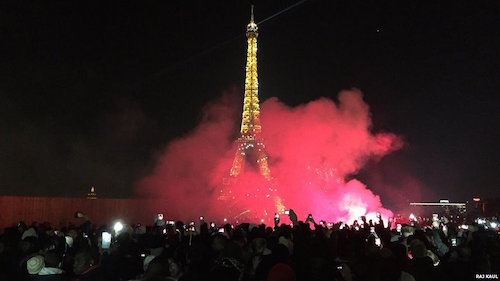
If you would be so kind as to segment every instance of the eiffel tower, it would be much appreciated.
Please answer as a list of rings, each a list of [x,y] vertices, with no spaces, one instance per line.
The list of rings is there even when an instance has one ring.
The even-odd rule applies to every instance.
[[[243,172],[247,156],[255,155],[255,160],[259,168],[260,174],[268,180],[271,180],[271,173],[269,168],[263,140],[261,136],[260,111],[258,91],[257,56],[257,46],[258,28],[254,21],[253,8],[252,4],[251,11],[251,17],[250,22],[247,26],[246,36],[248,44],[245,83],[245,89],[240,135],[237,141],[238,146],[230,173],[230,177],[237,177]]]
[[[254,21],[253,8],[252,4],[251,11],[251,18],[246,30],[246,35],[248,43],[245,82],[245,87],[240,135],[236,142],[237,148],[229,175],[231,177],[223,179],[223,185],[217,200],[224,202],[225,208],[229,214],[235,218],[254,220],[256,219],[273,218],[273,214],[277,208],[281,208],[281,199],[276,196],[277,190],[274,183],[268,163],[268,157],[265,150],[265,145],[261,134],[260,111],[258,91],[257,56],[257,45],[258,29],[257,25]],[[258,167],[258,170],[263,180],[252,187],[252,190],[233,190],[238,187],[237,181],[241,178],[245,171],[254,167]],[[256,210],[255,206],[257,201],[259,206]]]

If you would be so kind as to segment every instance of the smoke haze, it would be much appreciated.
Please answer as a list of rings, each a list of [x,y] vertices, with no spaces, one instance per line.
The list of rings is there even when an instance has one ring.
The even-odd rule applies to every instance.
[[[338,103],[326,97],[294,107],[287,106],[274,97],[261,103],[262,136],[266,145],[273,182],[280,206],[287,209],[293,208],[301,219],[311,212],[317,219],[351,221],[361,215],[374,218],[377,211],[385,217],[391,216],[391,210],[384,209],[379,198],[364,183],[352,178],[370,159],[379,158],[402,147],[402,139],[392,133],[373,133],[369,106],[364,102],[360,90],[355,89],[339,92]],[[192,219],[202,214],[219,219],[227,215],[227,207],[216,202],[223,180],[228,177],[236,147],[233,141],[237,138],[240,103],[234,95],[226,94],[219,100],[207,106],[200,124],[189,134],[173,141],[167,145],[152,174],[138,182],[136,189],[141,196],[158,197],[165,200],[164,210],[173,217],[180,219]],[[248,162],[234,189],[236,197],[253,195],[260,186],[267,186],[261,175]],[[255,200],[245,206],[257,213],[267,204],[255,196]]]

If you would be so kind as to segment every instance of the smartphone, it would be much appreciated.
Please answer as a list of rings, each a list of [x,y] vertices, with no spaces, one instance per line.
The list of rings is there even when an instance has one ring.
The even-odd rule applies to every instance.
[[[371,234],[375,233],[375,229],[372,225],[372,227],[370,227],[370,232]]]
[[[285,215],[289,215],[290,211],[291,210],[285,210],[284,213]]]
[[[205,220],[204,219],[203,215],[202,217],[201,215],[199,219],[201,220],[199,221],[201,221]]]
[[[431,216],[433,217],[433,221],[437,221],[438,219],[438,214],[435,213]]]
[[[162,231],[163,234],[166,234],[167,232],[166,228],[165,230],[164,228]]]
[[[162,213],[158,213],[157,215],[157,219],[159,220],[163,220],[164,216]]]
[[[381,246],[381,242],[380,238],[375,238],[375,245],[379,246],[380,247]]]
[[[451,246],[456,247],[457,245],[457,239],[455,238],[451,238]]]
[[[275,219],[279,219],[279,214],[277,213],[275,213]]]
[[[111,244],[111,240],[112,238],[111,233],[107,232],[102,232],[101,241],[101,248],[104,249],[109,249]]]
[[[401,233],[399,232],[401,232],[401,228],[402,228],[401,224],[397,224],[397,232]]]
[[[171,225],[175,225],[175,221],[167,221],[167,224]]]
[[[211,222],[210,225],[211,228],[215,228],[216,225],[215,222]]]
[[[225,232],[224,228],[221,228],[217,231],[220,233],[224,233]]]
[[[143,258],[147,257],[146,256],[145,252],[144,254],[143,252],[140,256]]]
[[[194,226],[195,224],[194,220],[193,222],[192,220],[189,224],[189,226]]]
[[[228,222],[227,221],[227,218],[224,218],[224,223]]]
[[[189,229],[189,231],[194,232],[195,231],[195,227],[194,226],[190,226]]]

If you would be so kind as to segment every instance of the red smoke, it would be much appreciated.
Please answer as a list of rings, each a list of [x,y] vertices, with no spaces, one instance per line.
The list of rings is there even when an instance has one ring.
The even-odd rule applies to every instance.
[[[373,218],[378,210],[385,218],[393,214],[382,207],[379,197],[373,194],[363,183],[354,179],[345,182],[346,177],[355,175],[370,158],[383,156],[401,147],[402,142],[396,135],[388,133],[372,134],[369,106],[363,101],[361,92],[357,90],[340,92],[337,103],[325,97],[293,108],[286,106],[276,98],[269,99],[261,104],[262,135],[266,145],[273,182],[266,182],[260,174],[252,169],[251,164],[247,164],[246,169],[232,189],[236,197],[245,198],[237,203],[241,209],[249,209],[257,216],[265,215],[263,211],[274,212],[269,206],[274,204],[276,194],[284,208],[293,208],[301,219],[311,212],[317,220],[350,221],[366,214],[368,219]],[[142,180],[138,185],[139,195],[157,196],[165,200],[164,209],[168,216],[178,219],[192,219],[203,214],[209,219],[219,220],[227,216],[228,206],[220,203],[217,199],[223,180],[229,178],[229,172],[235,151],[234,141],[237,137],[238,125],[236,121],[241,104],[227,101],[227,97],[207,107],[203,119],[193,132],[168,144],[152,175]],[[265,199],[266,192],[273,195]]]

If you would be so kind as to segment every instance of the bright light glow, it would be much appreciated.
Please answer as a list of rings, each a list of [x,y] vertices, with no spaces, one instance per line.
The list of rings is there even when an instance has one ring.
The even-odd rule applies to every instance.
[[[481,201],[479,197],[474,197],[473,200],[475,202],[480,202]]]
[[[468,229],[468,225],[461,225],[460,228],[466,230]]]
[[[413,221],[417,219],[416,218],[414,214],[412,212],[409,217],[409,219]]]
[[[495,228],[499,225],[495,222],[491,222],[490,225],[491,228]]]
[[[119,221],[115,223],[113,228],[116,233],[120,232],[122,229],[123,231],[124,225]]]

